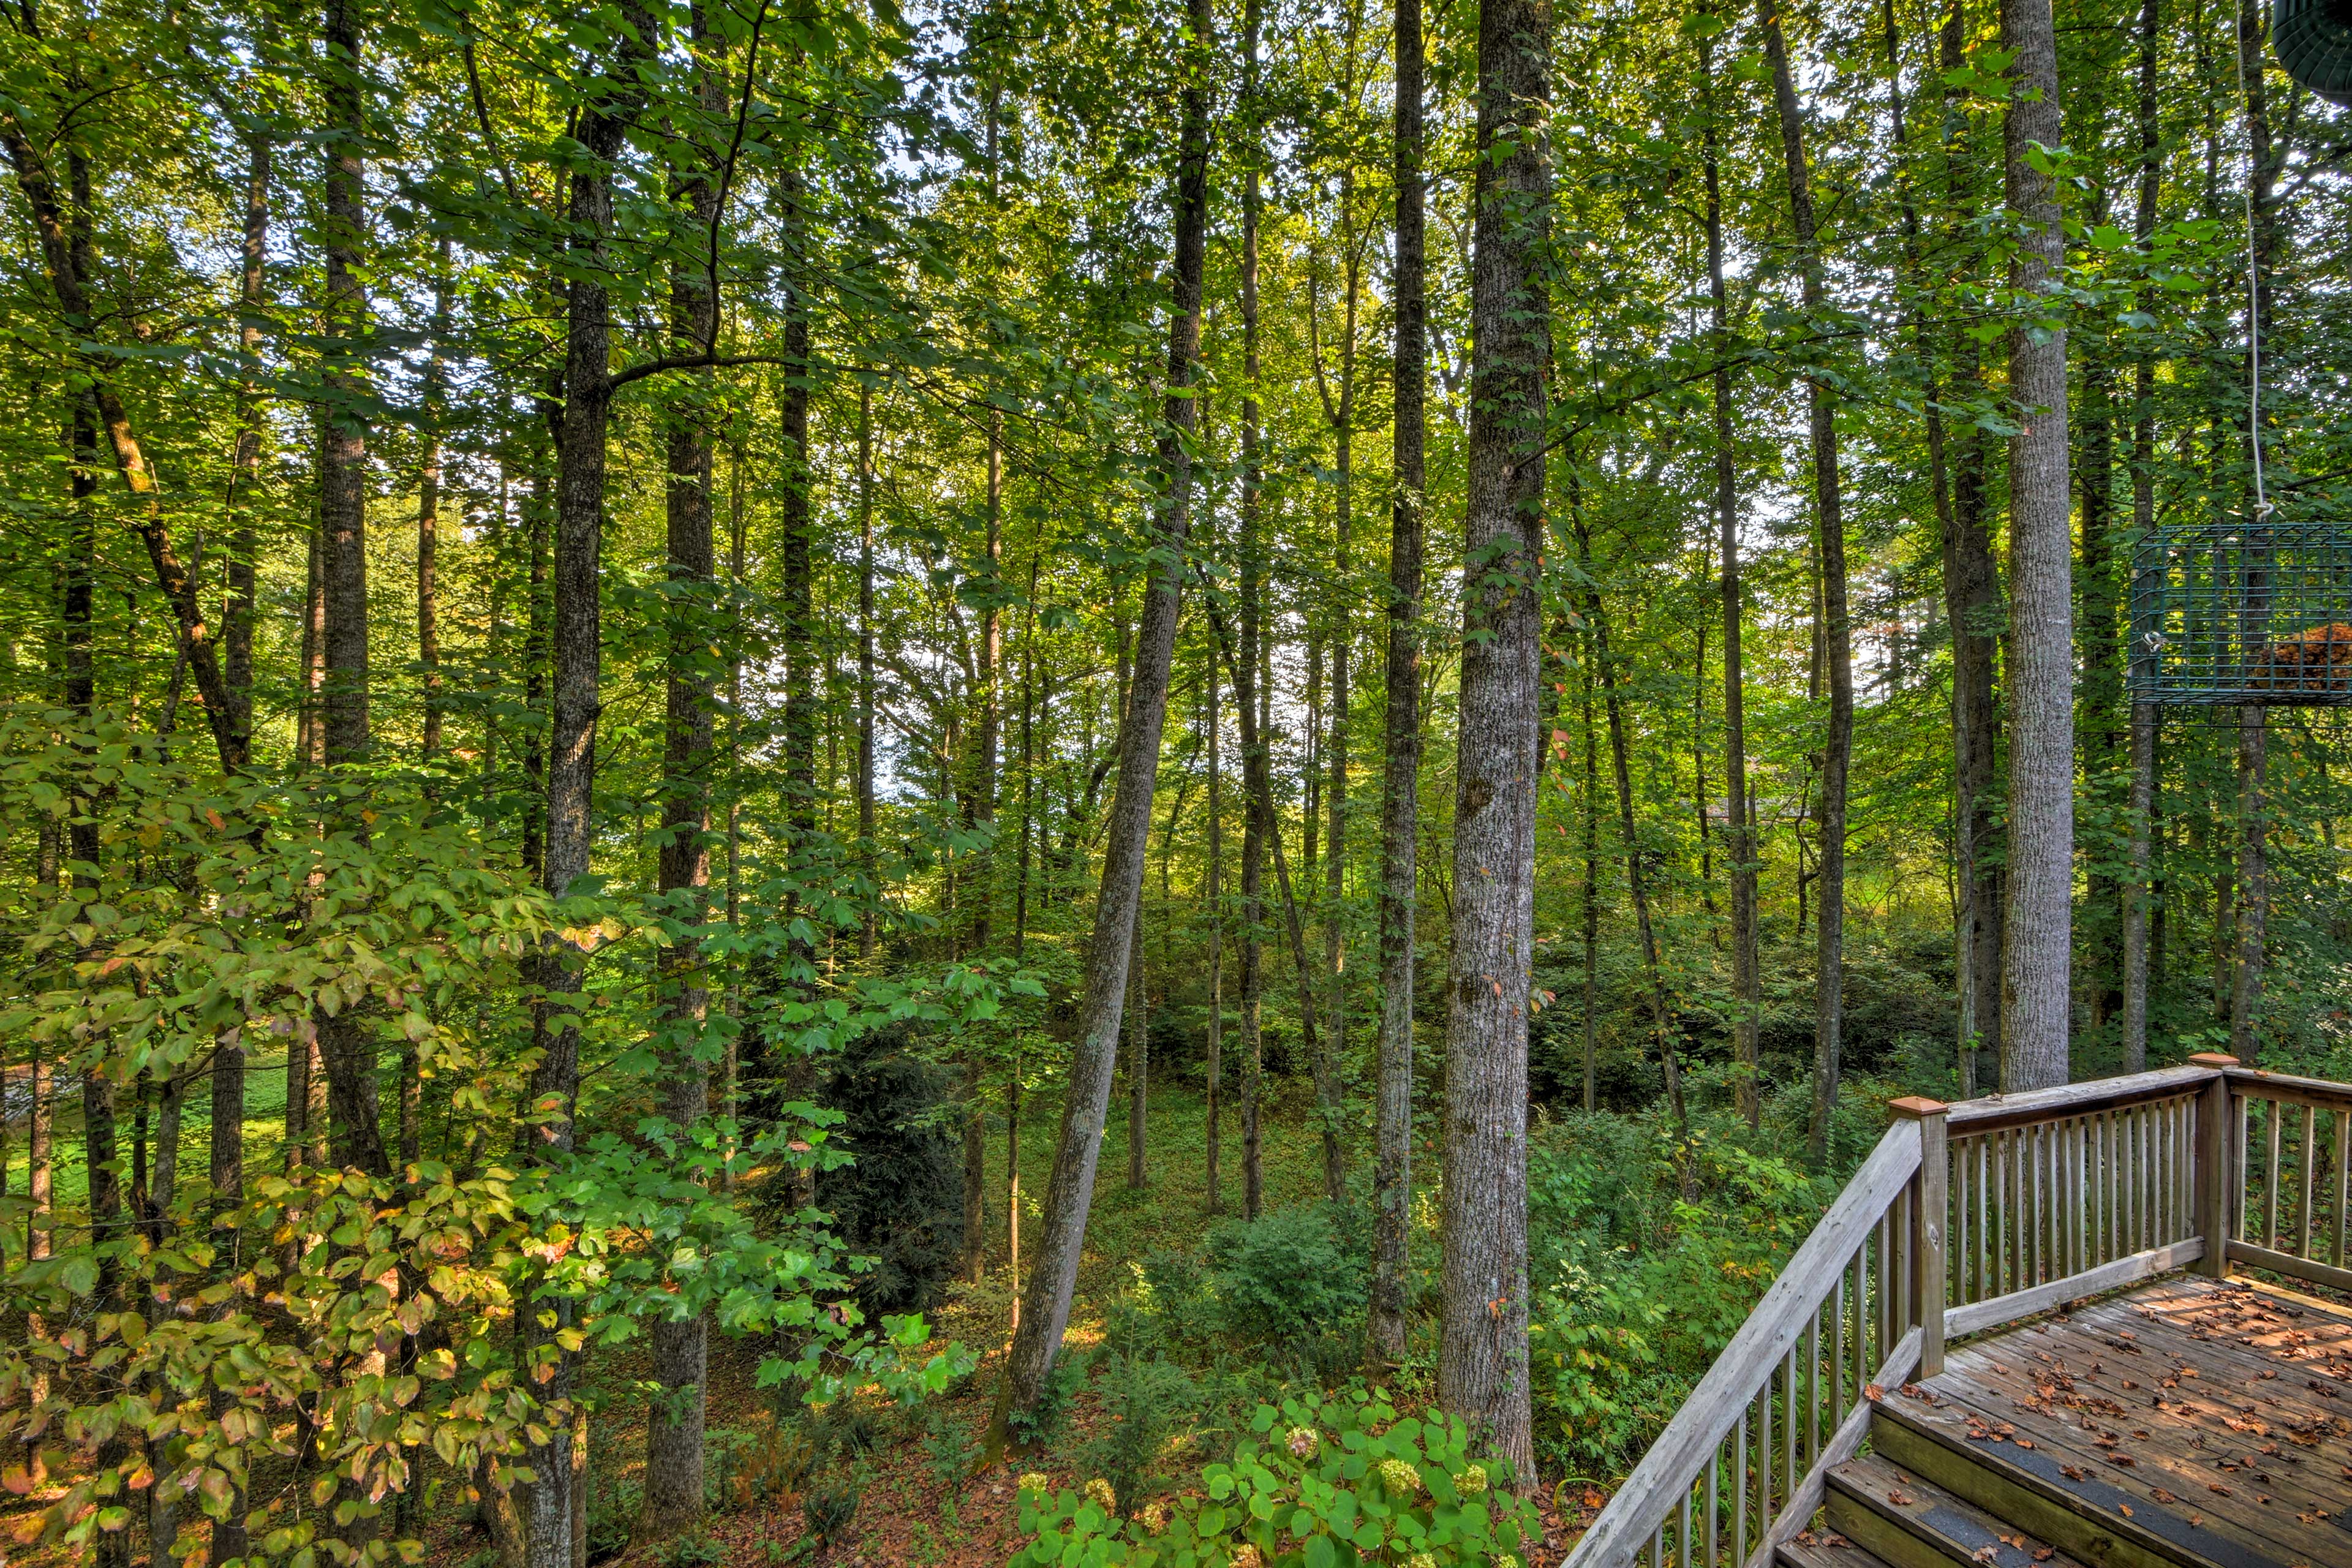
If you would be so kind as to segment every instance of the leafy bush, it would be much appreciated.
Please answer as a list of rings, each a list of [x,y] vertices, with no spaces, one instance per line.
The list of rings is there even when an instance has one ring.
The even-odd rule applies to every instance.
[[[801,1425],[772,1421],[748,1434],[731,1449],[729,1479],[732,1483],[725,1489],[724,1500],[730,1505],[748,1506],[780,1503],[800,1491],[814,1470],[818,1458],[815,1445]]]
[[[1532,1241],[1531,1367],[1540,1449],[1571,1475],[1598,1478],[1620,1472],[1640,1453],[1727,1342],[1822,1212],[1832,1188],[1791,1162],[1750,1148],[1744,1125],[1700,1123],[1685,1146],[1662,1120],[1578,1115],[1545,1130],[1530,1148],[1530,1234]]]
[[[1436,1415],[1401,1419],[1381,1393],[1359,1388],[1329,1400],[1312,1398],[1258,1407],[1250,1426],[1256,1439],[1242,1443],[1231,1462],[1208,1465],[1200,1476],[1203,1495],[1146,1506],[1131,1521],[1115,1518],[1105,1481],[1049,1495],[1042,1475],[1022,1478],[1020,1528],[1035,1538],[1012,1559],[1013,1566],[1165,1564],[1170,1568],[1296,1563],[1324,1568],[1344,1563],[1427,1561],[1437,1568],[1473,1564],[1517,1568],[1519,1550],[1539,1527],[1534,1505],[1502,1489],[1508,1472],[1498,1461],[1472,1462],[1463,1423]]]
[[[1252,1222],[1231,1222],[1212,1231],[1207,1246],[1210,1278],[1225,1329],[1243,1340],[1267,1344],[1300,1343],[1359,1321],[1367,1308],[1368,1282],[1362,1254],[1350,1254],[1343,1246],[1329,1210],[1318,1206],[1271,1211]]]
[[[966,1424],[947,1411],[931,1408],[925,1410],[922,1445],[930,1476],[943,1489],[958,1487],[972,1474],[982,1447]]]

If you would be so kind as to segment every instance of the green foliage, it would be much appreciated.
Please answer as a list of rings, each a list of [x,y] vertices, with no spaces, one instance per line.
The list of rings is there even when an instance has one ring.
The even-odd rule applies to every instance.
[[[938,1305],[963,1255],[962,1146],[945,1070],[921,1057],[908,1028],[901,1024],[876,1031],[851,1043],[828,1075],[823,1098],[840,1124],[837,1136],[856,1160],[824,1171],[816,1178],[816,1201],[845,1241],[874,1262],[856,1280],[856,1300],[866,1314],[922,1311]]]
[[[1179,1367],[1162,1359],[1115,1354],[1106,1355],[1107,1370],[1096,1379],[1106,1423],[1079,1453],[1080,1470],[1108,1481],[1122,1514],[1132,1518],[1147,1500],[1153,1471],[1178,1422],[1198,1400],[1198,1391],[1191,1378]]]
[[[802,1513],[808,1536],[822,1550],[830,1550],[848,1536],[855,1524],[862,1495],[862,1487],[853,1479],[840,1478],[812,1489],[803,1500]]]
[[[1031,1411],[1008,1411],[1009,1433],[1015,1443],[1025,1450],[1038,1450],[1052,1445],[1061,1434],[1077,1393],[1086,1384],[1089,1357],[1085,1352],[1066,1342],[1048,1372]]]
[[[1540,1446],[1546,1458],[1573,1475],[1603,1480],[1628,1468],[1726,1344],[1835,1190],[1786,1160],[1754,1151],[1737,1123],[1700,1127],[1685,1147],[1663,1120],[1579,1114],[1544,1130],[1530,1144],[1530,1235],[1543,1241],[1533,1260],[1530,1362]]]
[[[1496,1460],[1473,1461],[1462,1423],[1437,1415],[1402,1418],[1381,1392],[1358,1387],[1333,1398],[1307,1397],[1259,1407],[1232,1460],[1204,1467],[1199,1492],[1118,1517],[1102,1484],[1050,1493],[1041,1477],[1023,1477],[1021,1526],[1036,1538],[1010,1560],[1014,1568],[1051,1564],[1145,1565],[1297,1564],[1303,1568],[1404,1562],[1424,1552],[1438,1566],[1514,1563],[1539,1527],[1533,1505],[1507,1490],[1507,1472]]]
[[[1363,1252],[1344,1248],[1331,1213],[1320,1205],[1267,1211],[1255,1221],[1232,1221],[1212,1231],[1205,1248],[1209,1281],[1224,1330],[1242,1340],[1262,1344],[1296,1344],[1342,1330],[1360,1318],[1368,1298],[1368,1267]]]
[[[704,1531],[698,1531],[678,1536],[661,1544],[656,1551],[656,1561],[665,1568],[717,1568],[728,1560],[725,1544]]]

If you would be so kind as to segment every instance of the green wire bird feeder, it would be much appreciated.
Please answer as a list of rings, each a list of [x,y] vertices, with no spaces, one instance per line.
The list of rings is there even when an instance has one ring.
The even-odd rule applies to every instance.
[[[2272,44],[2282,68],[2300,85],[2340,106],[2352,106],[2352,0],[2273,0]]]
[[[2132,701],[2168,706],[2352,706],[2352,532],[2334,523],[2263,521],[2157,527],[2136,552],[2131,595],[2128,688]]]

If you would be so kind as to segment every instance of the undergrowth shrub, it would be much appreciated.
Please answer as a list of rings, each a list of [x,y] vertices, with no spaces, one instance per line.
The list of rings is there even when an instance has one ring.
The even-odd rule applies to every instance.
[[[1363,1317],[1369,1292],[1364,1253],[1347,1249],[1329,1209],[1318,1205],[1270,1211],[1255,1221],[1228,1222],[1211,1232],[1205,1247],[1209,1277],[1223,1328],[1240,1340],[1271,1345],[1296,1345],[1328,1332],[1343,1331]]]
[[[1529,1178],[1531,1261],[1531,1367],[1540,1453],[1570,1476],[1602,1480],[1629,1468],[1718,1354],[1834,1194],[1834,1183],[1812,1176],[1793,1156],[1749,1141],[1745,1127],[1730,1117],[1695,1124],[1686,1145],[1664,1119],[1571,1113],[1531,1140]]]
[[[1130,1518],[1141,1508],[1152,1485],[1152,1471],[1173,1432],[1196,1404],[1199,1390],[1184,1371],[1162,1359],[1129,1354],[1111,1356],[1107,1375],[1097,1380],[1107,1421],[1097,1436],[1080,1451],[1079,1468],[1109,1482],[1118,1512]]]
[[[1014,1568],[1062,1565],[1210,1568],[1280,1561],[1309,1563],[1427,1562],[1433,1568],[1518,1568],[1520,1552],[1540,1525],[1533,1504],[1505,1490],[1508,1471],[1497,1461],[1472,1462],[1465,1425],[1450,1417],[1401,1418],[1381,1392],[1358,1387],[1332,1398],[1307,1397],[1259,1407],[1231,1463],[1210,1464],[1200,1472],[1200,1494],[1150,1503],[1122,1520],[1104,1479],[1052,1493],[1040,1474],[1022,1477],[1019,1526],[1034,1538],[1011,1559]]]

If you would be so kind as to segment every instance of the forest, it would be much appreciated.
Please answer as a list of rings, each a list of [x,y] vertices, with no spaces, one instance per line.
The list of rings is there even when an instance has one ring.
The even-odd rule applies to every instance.
[[[2352,118],[2282,69],[2264,0],[16,0],[0,47],[0,1527],[17,1563],[159,1568],[845,1563],[1558,1564],[1889,1123],[1889,1100],[2010,1094],[2227,1053],[2252,1066],[2352,1079]]]

